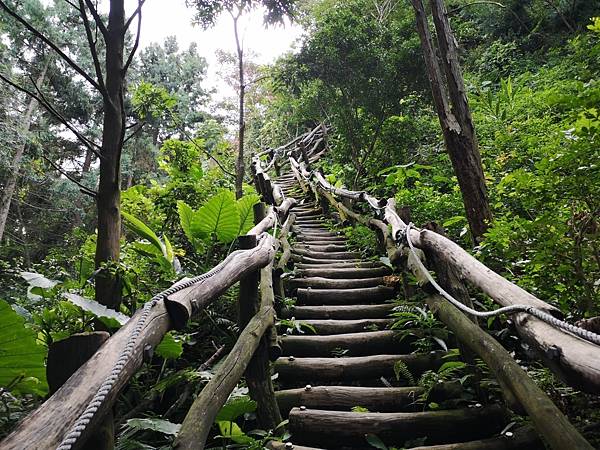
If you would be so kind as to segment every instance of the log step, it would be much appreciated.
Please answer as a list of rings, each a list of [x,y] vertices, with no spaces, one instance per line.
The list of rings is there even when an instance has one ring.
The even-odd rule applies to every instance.
[[[301,249],[313,252],[342,252],[347,251],[346,245],[338,244],[297,244],[293,248]]]
[[[341,260],[348,259],[357,259],[361,257],[361,254],[357,252],[325,252],[311,251],[296,247],[292,247],[292,252],[299,255],[319,259]]]
[[[421,437],[426,438],[427,444],[459,442],[487,437],[502,430],[507,422],[508,416],[507,411],[497,405],[483,407],[408,413],[363,413],[294,408],[289,412],[290,429],[294,440],[302,444],[337,447],[341,444],[347,443],[355,445],[365,442],[364,434],[375,434],[388,445],[402,446],[405,441]]]
[[[292,261],[310,264],[326,264],[349,263],[356,263],[358,264],[362,262],[360,259],[351,259],[335,260],[321,259],[309,257],[301,255],[297,255],[292,254]]]
[[[388,388],[345,386],[309,386],[296,389],[281,390],[276,393],[276,399],[283,415],[287,415],[293,407],[304,406],[308,408],[328,410],[350,410],[356,406],[361,406],[373,412],[408,411],[412,411],[416,408],[422,408],[422,404],[418,403],[418,398],[425,390],[421,387],[406,387]]]
[[[289,318],[294,317],[299,320],[304,319],[333,319],[337,320],[374,319],[388,318],[394,307],[392,304],[368,305],[340,305],[330,306],[326,305],[320,306],[295,306],[288,309],[282,309],[281,314],[282,318]]]
[[[332,237],[310,238],[306,238],[302,236],[295,236],[296,242],[302,245],[312,244],[321,245],[341,245],[347,243],[346,238],[339,236]]]
[[[291,356],[278,358],[274,364],[274,369],[279,375],[279,380],[298,382],[323,381],[350,381],[374,379],[382,376],[393,378],[394,374],[393,368],[395,363],[401,359],[415,377],[427,370],[435,370],[449,359],[443,360],[444,352],[432,352],[427,354],[391,355],[387,354],[366,356],[331,358],[317,357],[297,357]]]
[[[510,436],[504,435],[480,440],[441,445],[413,447],[407,450],[543,450],[546,448],[540,439],[534,428],[530,426],[525,426],[511,431]]]
[[[302,322],[313,327],[318,335],[332,335],[350,333],[355,333],[367,331],[375,331],[385,329],[393,323],[395,319],[370,319],[348,320],[339,320],[330,319],[326,320],[303,320]]]
[[[299,269],[317,269],[321,270],[340,269],[342,268],[347,269],[372,268],[376,268],[387,267],[378,261],[369,261],[347,262],[338,262],[332,261],[326,264],[300,263],[295,264],[295,267]]]
[[[373,331],[322,336],[308,335],[298,335],[286,336],[281,338],[282,354],[284,356],[292,355],[297,356],[324,356],[322,357],[335,356],[331,353],[337,349],[348,350],[347,356],[364,356],[378,353],[395,354],[399,354],[411,351],[411,346],[409,340],[405,339],[400,343],[395,337],[396,335],[395,331],[387,330],[385,331]]]
[[[375,287],[384,284],[383,277],[364,278],[352,279],[339,279],[319,277],[307,277],[305,278],[291,278],[287,280],[287,287],[291,289],[303,288],[318,289],[349,289]]]
[[[299,269],[295,270],[295,275],[298,277],[321,277],[329,279],[355,279],[388,276],[393,272],[388,267],[384,266],[369,268],[335,268],[327,266],[323,268],[315,268]]]
[[[392,299],[397,295],[393,288],[384,286],[376,286],[374,287],[368,287],[348,289],[324,289],[298,288],[296,294],[299,305],[348,305],[354,303],[361,304],[378,303]]]

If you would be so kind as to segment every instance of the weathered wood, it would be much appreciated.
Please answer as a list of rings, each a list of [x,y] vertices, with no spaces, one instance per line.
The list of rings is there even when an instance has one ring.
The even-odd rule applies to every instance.
[[[276,207],[276,211],[278,216],[279,216],[280,220],[285,220],[291,209],[295,204],[296,200],[293,198],[288,197],[282,202],[280,206]]]
[[[475,439],[489,436],[501,430],[507,422],[507,415],[504,409],[495,405],[485,407],[409,413],[359,413],[343,411],[333,411],[295,408],[290,411],[289,418],[291,431],[296,441],[304,444],[335,445],[363,442],[365,434],[374,434],[388,444],[401,445],[405,440],[426,437],[428,443],[458,442],[470,439]]]
[[[85,408],[100,386],[108,377],[134,328],[136,328],[142,313],[141,309],[99,349],[89,360],[76,371],[60,389],[38,408],[26,417],[2,443],[2,450],[17,450],[41,448],[56,448],[66,433]],[[119,392],[142,365],[144,354],[148,354],[161,340],[164,335],[172,326],[164,303],[160,302],[152,308],[133,348],[131,356],[120,375],[116,379],[114,388],[108,393],[106,399],[99,407],[98,412],[84,431],[80,439],[73,449],[78,449],[98,426],[112,406]]]
[[[337,236],[323,237],[313,238],[305,236],[300,235],[296,235],[296,240],[299,244],[304,245],[308,243],[313,243],[319,245],[331,245],[329,244],[340,245],[346,243],[346,238],[341,236]]]
[[[395,305],[389,304],[381,304],[377,305],[338,305],[334,306],[330,305],[326,306],[295,306],[288,309],[283,309],[280,313],[281,317],[286,318],[294,317],[297,319],[334,319],[338,320],[355,319],[386,318],[392,311]]]
[[[367,331],[365,332],[360,332],[322,336],[309,335],[289,336],[285,336],[281,340],[283,355],[306,356],[332,356],[332,352],[337,348],[342,348],[348,351],[348,356],[362,356],[380,353],[385,354],[394,354],[411,351],[411,346],[407,339],[400,342],[396,340],[394,331]]]
[[[175,328],[179,329],[183,328],[191,316],[207,305],[223,293],[231,286],[247,274],[264,266],[271,261],[275,252],[273,238],[267,234],[263,234],[257,247],[249,250],[239,250],[232,253],[223,261],[210,271],[213,275],[206,280],[169,296],[165,301],[167,307]]]
[[[326,266],[328,267],[319,268],[297,269],[295,271],[295,275],[299,277],[321,277],[329,279],[356,279],[378,277],[386,276],[391,274],[391,269],[385,266],[369,268],[355,268],[351,267],[347,268],[343,267],[339,268]]]
[[[497,437],[473,441],[429,446],[412,447],[407,450],[543,450],[546,448],[538,436],[534,428],[529,426],[525,426],[512,430],[508,433]]]
[[[322,265],[337,264],[341,262],[350,263],[354,263],[359,264],[363,261],[359,259],[345,259],[340,261],[336,260],[321,259],[309,257],[301,255],[293,254],[292,252],[292,261],[310,264],[320,264]]]
[[[309,447],[297,445],[293,445],[292,447],[289,447],[290,441],[286,443],[277,441],[271,441],[266,445],[267,449],[272,450],[324,450],[324,449],[313,447]]]
[[[444,352],[432,352],[428,354],[390,355],[379,355],[355,357],[331,358],[323,358],[313,357],[301,358],[281,357],[275,363],[275,369],[279,374],[281,380],[288,381],[310,381],[315,380],[324,381],[345,380],[343,381],[369,379],[383,376],[394,377],[393,367],[395,363],[400,360],[404,362],[413,375],[417,376],[427,370],[435,370],[449,359],[443,359]]]
[[[287,280],[287,285],[288,289],[306,288],[317,289],[351,289],[358,288],[375,287],[384,284],[384,278],[381,277],[350,279],[341,279],[318,277],[305,277],[303,278],[292,278]]]
[[[274,324],[274,312],[273,308],[274,300],[272,281],[272,262],[260,270],[260,305],[262,309],[269,308],[272,314],[269,320],[270,325],[257,348],[245,371],[245,378],[249,389],[250,397],[257,402],[256,414],[259,426],[265,430],[273,430],[283,421],[276,401],[271,377],[270,358],[269,351],[270,341],[277,340]],[[240,293],[243,288],[240,284]]]
[[[339,305],[355,303],[375,303],[391,299],[395,297],[395,291],[393,288],[382,286],[371,287],[350,289],[326,289],[298,288],[297,293],[298,303],[306,305],[326,304],[333,305]]]
[[[348,410],[356,406],[361,406],[375,412],[401,411],[412,410],[416,407],[424,407],[418,402],[418,398],[425,390],[420,387],[379,388],[375,387],[334,386],[308,386],[304,388],[277,391],[276,395],[277,401],[283,414],[288,414],[293,407],[305,406],[306,408]]]
[[[315,319],[317,320],[302,320],[302,322],[313,327],[318,335],[330,335],[361,332],[372,330],[384,330],[394,322],[394,319],[368,319],[346,320],[337,320],[333,319],[321,320]]]
[[[253,227],[247,234],[250,235],[259,235],[271,229],[275,224],[277,220],[277,213],[273,207],[269,207],[265,218],[258,224]]]
[[[108,332],[99,331],[75,334],[65,339],[52,343],[49,347],[46,369],[50,395],[54,394],[77,370],[83,364],[91,358],[94,354],[110,337]],[[115,430],[113,412],[108,410],[103,420],[83,444],[84,450],[112,450],[114,445]]]
[[[261,307],[260,311],[255,315],[242,332],[231,351],[225,359],[219,366],[214,375],[195,400],[183,421],[181,429],[172,447],[179,450],[185,449],[194,450],[203,449],[207,438],[213,425],[216,416],[239,381],[261,340],[267,328],[272,325],[273,311],[272,307]]]
[[[323,245],[313,244],[304,244],[296,243],[294,248],[299,249],[303,249],[308,251],[319,252],[342,252],[347,251],[346,245],[327,244]]]
[[[279,236],[280,244],[281,242],[282,254],[277,265],[277,279],[275,283],[278,290],[282,290],[282,286],[279,285],[281,281],[279,277],[287,266],[290,259],[292,255],[292,249],[289,243],[288,239],[288,235],[291,227],[295,221],[296,217],[294,213],[290,213],[288,217],[283,226]]]
[[[499,343],[473,323],[455,307],[439,296],[431,296],[426,300],[430,307],[455,334],[458,339],[484,360],[496,377],[504,386],[508,387],[523,406],[538,431],[554,449],[565,449],[569,448],[586,449],[592,448],[550,399],[521,368]]]
[[[330,259],[334,260],[353,259],[357,259],[361,258],[361,254],[357,252],[351,252],[347,251],[343,252],[320,252],[309,250],[302,249],[297,247],[292,248],[293,253],[295,253],[299,255],[317,259]]]
[[[381,262],[377,261],[361,261],[355,262],[336,262],[332,261],[327,264],[323,264],[299,263],[294,266],[298,269],[314,269],[323,270],[346,269],[352,269],[375,268],[379,268],[384,267]]]

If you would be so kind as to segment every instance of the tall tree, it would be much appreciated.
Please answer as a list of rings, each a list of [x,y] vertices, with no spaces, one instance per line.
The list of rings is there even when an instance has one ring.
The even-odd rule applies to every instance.
[[[437,58],[422,0],[411,0],[415,11],[418,32],[421,42],[435,106],[443,132],[445,142],[461,191],[467,219],[474,241],[478,242],[487,229],[492,217],[488,199],[482,163],[458,57],[457,43],[449,23],[446,9],[442,0],[430,0],[431,8],[435,27],[440,58]],[[440,60],[445,75],[444,79],[440,65]]]
[[[121,289],[119,279],[104,265],[119,261],[121,224],[120,209],[120,159],[126,132],[124,99],[125,95],[125,77],[138,46],[141,23],[141,11],[145,0],[138,0],[136,9],[128,19],[125,14],[124,0],[109,0],[108,21],[101,16],[92,0],[80,0],[68,3],[79,16],[81,25],[86,38],[93,69],[88,71],[81,61],[77,61],[48,35],[47,31],[38,27],[21,14],[17,2],[0,0],[0,9],[29,32],[79,77],[85,80],[91,88],[101,96],[103,105],[103,124],[101,145],[73,126],[43,93],[37,85],[30,89],[1,74],[0,79],[33,98],[72,132],[87,149],[98,156],[100,161],[100,173],[97,193],[81,184],[82,191],[96,198],[98,234],[96,248],[95,262],[98,269],[96,277],[96,301],[112,307],[117,307],[121,299]],[[137,17],[136,37],[127,56],[125,56],[125,40],[129,27]],[[104,52],[104,62],[102,63],[102,52]]]
[[[238,150],[236,160],[236,176],[235,189],[237,198],[243,197],[242,188],[245,172],[244,145],[245,127],[244,104],[246,88],[244,69],[244,50],[239,31],[239,21],[242,15],[262,5],[266,8],[265,17],[265,24],[280,22],[286,14],[290,18],[293,12],[294,0],[282,0],[275,2],[267,0],[189,0],[188,4],[195,7],[197,12],[194,20],[205,29],[213,26],[218,16],[223,12],[227,12],[232,18],[237,57],[239,87],[238,92],[238,131],[237,142]]]

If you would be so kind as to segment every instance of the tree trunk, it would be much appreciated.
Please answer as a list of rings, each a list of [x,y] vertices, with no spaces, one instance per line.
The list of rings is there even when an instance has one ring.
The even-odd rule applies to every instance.
[[[442,129],[445,143],[461,190],[466,214],[474,241],[478,242],[488,226],[492,216],[488,201],[482,164],[458,58],[458,52],[455,38],[449,24],[446,11],[442,0],[431,0],[431,4],[439,49],[446,77],[445,84],[439,63],[436,56],[422,0],[412,0],[417,22],[417,30],[420,37],[424,57],[435,105]]]
[[[16,186],[23,156],[27,143],[18,144],[13,160],[12,166],[2,194],[0,198],[0,243],[2,240],[12,200]],[[21,126],[21,129],[24,135],[30,130],[32,120],[38,104],[34,98],[30,98]],[[42,71],[36,82],[39,88],[44,82],[49,65],[50,59],[48,58],[44,64]]]
[[[120,209],[120,160],[125,130],[123,101],[124,95],[124,66],[123,57],[124,49],[125,21],[124,0],[111,0],[106,41],[106,95],[104,101],[104,118],[100,166],[100,177],[97,197],[98,233],[95,260],[96,269],[106,263],[119,261],[121,224]],[[117,308],[121,301],[121,284],[118,276],[111,275],[107,269],[97,275],[95,297],[98,302],[112,308]]]
[[[240,14],[234,18],[234,31],[238,58],[239,94],[238,146],[238,151],[236,163],[236,180],[235,184],[236,196],[237,199],[241,198],[243,194],[242,189],[245,170],[244,153],[244,138],[245,130],[244,107],[245,90],[244,77],[244,73],[243,50],[239,39],[238,28],[238,21]]]

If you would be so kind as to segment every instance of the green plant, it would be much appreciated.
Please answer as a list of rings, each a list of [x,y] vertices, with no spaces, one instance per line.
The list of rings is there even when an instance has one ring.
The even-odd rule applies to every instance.
[[[415,306],[408,308],[400,305],[391,315],[395,320],[390,329],[396,330],[398,339],[401,341],[408,338],[414,338],[412,345],[417,351],[422,352],[430,351],[437,347],[447,350],[446,341],[448,337],[448,332],[446,328],[431,312],[419,307]]]
[[[307,323],[299,321],[293,318],[289,319],[282,319],[278,321],[276,325],[280,327],[285,327],[283,331],[287,334],[292,334],[296,332],[300,334],[304,334],[306,329],[307,330],[314,334],[317,334],[316,329],[311,325]]]
[[[394,363],[393,369],[397,381],[403,379],[411,386],[415,384],[415,380],[413,375],[404,361],[399,360]]]

